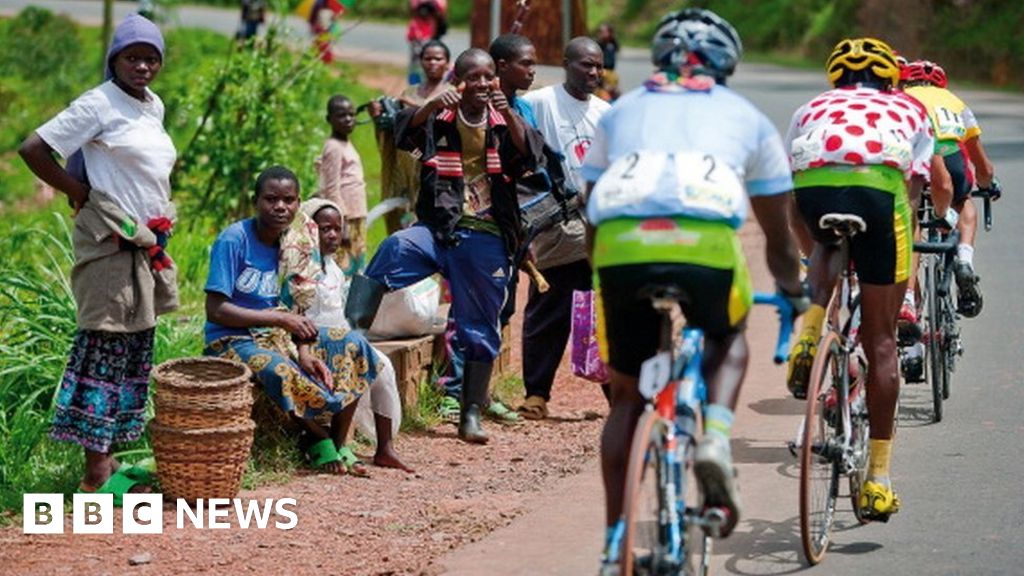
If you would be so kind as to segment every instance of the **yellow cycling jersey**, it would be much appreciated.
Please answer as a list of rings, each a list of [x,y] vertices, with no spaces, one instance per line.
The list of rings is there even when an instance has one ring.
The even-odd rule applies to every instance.
[[[905,92],[923,104],[928,111],[935,133],[936,141],[953,140],[961,142],[981,135],[981,130],[972,112],[963,101],[947,89],[930,86],[918,86],[905,89]]]

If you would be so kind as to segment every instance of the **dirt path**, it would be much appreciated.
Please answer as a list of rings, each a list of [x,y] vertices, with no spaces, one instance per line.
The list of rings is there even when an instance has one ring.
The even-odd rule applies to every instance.
[[[431,431],[399,437],[397,448],[418,473],[411,476],[395,471],[372,468],[373,479],[308,475],[284,484],[241,493],[239,498],[296,498],[299,523],[293,530],[220,530],[176,529],[173,508],[166,508],[163,535],[112,535],[23,535],[20,525],[0,530],[0,573],[21,575],[100,574],[312,574],[369,575],[437,573],[433,560],[446,552],[479,539],[491,531],[509,523],[527,509],[532,494],[547,489],[563,477],[575,474],[594,457],[601,420],[588,419],[588,412],[603,412],[604,399],[596,385],[570,377],[567,364],[556,384],[551,419],[542,423],[524,423],[510,428],[491,423],[492,443],[483,447],[466,445],[455,438],[455,427],[446,423]],[[519,359],[520,313],[513,322],[514,344],[513,357]],[[128,560],[141,554],[149,554],[149,562],[131,567]],[[120,511],[114,525],[121,526]]]

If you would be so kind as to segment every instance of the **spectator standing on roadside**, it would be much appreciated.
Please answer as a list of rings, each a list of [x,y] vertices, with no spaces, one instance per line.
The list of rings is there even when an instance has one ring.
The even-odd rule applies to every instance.
[[[365,262],[367,217],[367,196],[361,157],[349,138],[355,126],[355,106],[347,96],[335,95],[328,100],[326,120],[331,127],[331,136],[325,141],[321,155],[316,162],[319,184],[317,196],[332,201],[344,210],[347,238],[338,256],[339,264],[346,275],[350,276],[361,271]]]
[[[517,91],[529,89],[535,77],[536,53],[533,43],[523,35],[505,34],[495,39],[489,47],[489,53],[495,63],[498,86],[510,106],[529,127],[536,128],[536,123],[530,106],[521,98],[517,96]],[[439,379],[445,394],[441,406],[441,415],[446,418],[459,414],[464,362],[462,349],[458,340],[454,319],[450,318],[446,334],[447,369]],[[519,421],[519,415],[493,397],[485,411],[486,416],[498,422],[511,423]],[[515,309],[518,274],[512,274],[507,289],[508,296],[499,318],[502,329],[506,326]]]
[[[397,114],[397,111],[386,111],[380,100],[369,103],[368,110],[375,123],[375,134],[381,161],[381,202],[394,198],[408,199],[408,207],[389,210],[384,216],[386,230],[389,235],[411,224],[414,219],[413,209],[416,203],[420,184],[420,164],[408,152],[398,149],[395,142],[394,117],[382,118],[383,114]],[[409,86],[398,95],[397,102],[400,106],[420,106],[451,87],[447,79],[451,61],[449,48],[439,40],[432,40],[424,44],[420,56],[420,64],[423,70],[423,81]]]
[[[425,43],[431,40],[439,40],[447,33],[447,0],[410,0],[411,17],[407,29],[407,39],[410,49],[410,55],[408,83],[411,85],[420,83],[423,71],[420,67],[420,56]]]
[[[619,97],[620,93],[618,86],[619,82],[618,74],[615,70],[617,57],[620,47],[615,36],[614,28],[609,23],[602,23],[598,28],[596,40],[602,51],[604,69],[602,75],[602,86],[595,92],[598,96],[607,101],[613,101]]]
[[[534,285],[530,288],[523,327],[523,375],[527,398],[518,411],[527,419],[545,419],[549,413],[547,407],[554,378],[561,361],[571,328],[573,291],[592,289],[592,271],[587,259],[584,222],[577,211],[570,220],[538,235],[530,247],[538,266],[552,287],[547,293],[540,293]],[[560,154],[567,187],[582,191],[585,185],[580,170],[600,118],[611,106],[593,94],[601,83],[604,57],[598,42],[586,37],[578,37],[569,41],[564,53],[565,82],[526,94],[523,98],[532,108],[538,127],[547,145]]]
[[[515,194],[517,180],[533,175],[541,145],[537,132],[525,128],[495,85],[495,66],[490,56],[480,49],[464,51],[455,62],[456,90],[448,90],[419,108],[409,108],[398,115],[398,143],[421,159],[421,188],[416,208],[419,223],[392,235],[380,245],[365,274],[354,276],[345,311],[352,327],[365,329],[371,325],[385,291],[404,288],[438,271],[450,281],[452,290],[452,310],[466,362],[458,437],[473,444],[489,441],[479,419],[488,402],[488,384],[501,344],[499,316],[507,295],[508,278],[515,270],[511,257],[517,252],[520,239],[518,204]]]
[[[247,40],[257,35],[260,25],[265,22],[265,17],[266,5],[265,0],[242,0],[241,5],[241,25],[237,37],[241,40]]]

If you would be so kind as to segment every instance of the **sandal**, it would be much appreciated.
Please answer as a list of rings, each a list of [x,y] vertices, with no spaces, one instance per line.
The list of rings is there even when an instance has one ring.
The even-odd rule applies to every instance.
[[[520,420],[519,414],[507,407],[499,401],[493,400],[488,406],[485,412],[485,416],[494,421],[504,424],[518,423]]]
[[[330,438],[325,438],[316,442],[309,447],[306,452],[312,467],[318,471],[327,465],[333,463],[338,462],[342,460],[333,442]]]
[[[364,463],[360,461],[353,451],[347,446],[343,446],[336,451],[339,458],[347,473],[350,475],[363,478],[370,478],[371,476]]]
[[[543,397],[532,395],[526,398],[522,405],[517,408],[518,413],[524,418],[530,420],[542,420],[548,417],[547,401]]]
[[[98,488],[81,481],[79,491],[83,493],[112,494],[114,506],[123,507],[123,496],[128,493],[136,486],[148,486],[154,481],[153,474],[143,468],[133,466],[122,466],[114,473]]]

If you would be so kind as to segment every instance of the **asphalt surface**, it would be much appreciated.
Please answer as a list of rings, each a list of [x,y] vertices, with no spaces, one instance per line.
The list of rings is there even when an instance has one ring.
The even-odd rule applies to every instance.
[[[1024,228],[1024,97],[1018,94],[973,90],[956,90],[973,109],[985,131],[983,138],[1006,194],[995,206],[995,230],[979,234],[975,261],[986,300],[982,316],[961,322],[966,351],[953,377],[952,392],[942,424],[930,424],[930,391],[921,385],[903,387],[901,411],[892,478],[905,507],[890,523],[857,527],[848,506],[842,502],[831,551],[815,572],[833,575],[1024,575],[1024,417],[1024,378],[1018,354],[1024,341],[1024,299],[1014,294],[1024,283],[1024,261],[1019,244]],[[800,552],[797,504],[798,468],[785,446],[797,431],[804,404],[786,397],[783,370],[769,362],[775,326],[769,312],[756,311],[750,327],[754,356],[742,398],[733,442],[745,502],[744,517],[732,537],[715,545],[713,573],[751,575],[796,573],[807,569]],[[479,542],[441,559],[451,574],[595,574],[603,532],[602,491],[595,461],[586,474],[565,479],[553,490],[537,497],[535,509]],[[741,65],[731,85],[761,108],[784,131],[792,111],[826,87],[823,74],[762,65]],[[405,63],[404,29],[400,26],[362,23],[350,29],[340,41],[340,56],[396,65]],[[204,27],[231,34],[238,24],[236,11],[181,6],[170,15],[174,25]],[[64,0],[31,2],[91,22],[100,22],[101,2]],[[648,71],[645,52],[628,49],[619,60],[624,89],[638,84]],[[745,242],[760,289],[769,289],[756,233],[748,233]],[[455,53],[467,45],[467,32],[455,30],[446,38]],[[0,14],[11,14],[30,3],[19,0],[0,0]],[[542,68],[538,80],[547,83],[559,80],[558,68]],[[289,19],[297,38],[304,39],[306,25],[296,17]],[[131,3],[118,3],[116,13],[119,18],[136,7]]]

